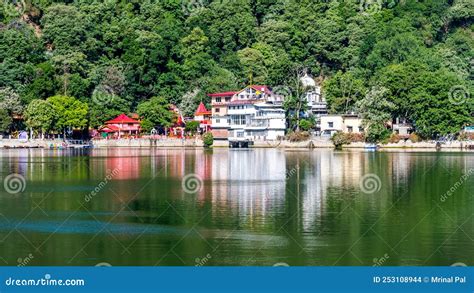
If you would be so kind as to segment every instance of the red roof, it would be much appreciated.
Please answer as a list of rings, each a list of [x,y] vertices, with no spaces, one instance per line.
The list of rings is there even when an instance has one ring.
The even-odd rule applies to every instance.
[[[195,113],[195,116],[208,115],[212,113],[211,111],[208,111],[204,104],[201,102],[198,107]]]
[[[268,86],[264,85],[251,85],[250,87],[258,91],[264,92],[266,94],[272,94],[272,92]]]
[[[231,91],[230,91],[228,92],[216,93],[208,94],[209,97],[231,97],[239,92]]]
[[[106,125],[108,126],[104,126],[99,129],[100,132],[112,133],[120,131],[121,130],[117,127],[113,125]]]
[[[120,114],[119,116],[114,119],[105,122],[105,124],[140,124],[140,122],[131,118],[124,114]]]

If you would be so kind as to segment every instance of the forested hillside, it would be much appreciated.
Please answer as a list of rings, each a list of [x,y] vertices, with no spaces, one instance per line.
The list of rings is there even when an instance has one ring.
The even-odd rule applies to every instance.
[[[30,126],[46,130],[52,126],[47,121],[60,118],[51,114],[55,105],[73,103],[56,115],[62,115],[75,108],[88,111],[87,119],[70,119],[62,124],[75,127],[96,126],[117,114],[137,111],[138,106],[154,97],[180,106],[186,114],[191,114],[201,99],[208,102],[206,93],[238,89],[250,84],[266,84],[273,87],[287,84],[296,70],[304,68],[321,83],[332,112],[342,113],[357,110],[376,117],[383,115],[408,118],[415,122],[419,134],[426,137],[457,132],[463,126],[472,122],[472,97],[474,70],[474,0],[342,0],[335,1],[297,0],[192,0],[188,1],[168,0],[154,1],[84,0],[70,1],[25,0],[4,2],[0,16],[0,101],[0,126],[5,130],[15,128],[13,115],[23,115]],[[51,102],[40,101],[55,96]]]

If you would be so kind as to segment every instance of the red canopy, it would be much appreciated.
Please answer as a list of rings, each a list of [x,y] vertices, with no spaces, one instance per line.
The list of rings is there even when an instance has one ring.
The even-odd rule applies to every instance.
[[[104,123],[107,124],[140,124],[140,122],[131,118],[124,114],[120,114],[119,116],[113,119],[106,122]]]

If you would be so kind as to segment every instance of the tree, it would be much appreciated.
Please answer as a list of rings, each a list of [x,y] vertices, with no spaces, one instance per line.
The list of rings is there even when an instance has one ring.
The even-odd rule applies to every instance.
[[[356,108],[363,119],[363,123],[367,133],[366,135],[368,142],[378,142],[386,138],[390,135],[390,133],[385,126],[387,122],[390,122],[392,117],[391,113],[395,111],[396,106],[391,102],[387,98],[389,90],[380,86],[373,86],[363,99],[359,100],[356,104]]]
[[[150,100],[140,103],[137,108],[137,111],[140,116],[144,118],[144,121],[150,126],[159,126],[163,127],[168,128],[172,126],[176,119],[175,113],[171,110],[170,105],[165,98],[161,97],[152,97]]]
[[[44,138],[44,134],[53,129],[59,115],[49,101],[36,99],[31,101],[25,111],[25,122],[28,128],[32,130],[40,131],[42,138]]]
[[[209,53],[209,49],[208,44],[209,40],[202,29],[197,27],[192,30],[190,34],[181,40],[181,48],[180,52],[184,59],[183,64],[183,72],[185,79],[192,80],[206,74],[209,69],[214,65],[212,57]]]
[[[285,96],[284,108],[286,109],[287,115],[289,121],[290,129],[300,131],[300,125],[302,113],[306,111],[308,106],[308,102],[306,98],[306,92],[310,89],[302,83],[302,79],[306,70],[299,68],[293,70],[293,74],[289,80],[288,85],[280,88],[276,89],[277,94],[281,94]]]
[[[264,56],[259,50],[250,48],[246,48],[237,52],[240,63],[243,69],[244,79],[244,84],[265,84],[268,74],[265,64]]]
[[[4,109],[0,108],[0,132],[5,132],[9,131],[13,121],[12,117],[11,117],[6,109]]]
[[[347,113],[356,110],[354,106],[356,102],[365,96],[365,88],[363,80],[357,77],[351,72],[344,72],[340,71],[322,85],[326,99],[330,107],[330,113]]]
[[[47,100],[51,105],[56,113],[58,113],[57,120],[55,124],[55,129],[59,131],[63,131],[64,135],[66,135],[66,130],[74,128],[82,128],[86,127],[87,123],[87,117],[89,108],[87,104],[78,100],[73,97],[57,95],[49,98]]]
[[[2,130],[6,131],[10,131],[16,126],[13,124],[14,120],[14,116],[19,116],[23,113],[24,107],[21,101],[20,97],[13,89],[9,88],[2,88],[0,91],[0,108],[3,110],[1,115],[2,117]]]

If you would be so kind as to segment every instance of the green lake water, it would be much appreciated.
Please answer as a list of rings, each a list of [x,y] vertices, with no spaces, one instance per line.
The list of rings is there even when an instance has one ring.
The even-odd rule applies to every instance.
[[[474,264],[474,152],[379,152],[315,150],[287,151],[275,149],[238,150],[97,149],[89,150],[0,150],[0,169],[2,181],[0,188],[0,264],[9,266],[26,265],[89,266],[97,265],[128,266],[266,266],[279,265],[302,266],[371,266],[375,265],[388,266],[448,266],[455,263]]]

